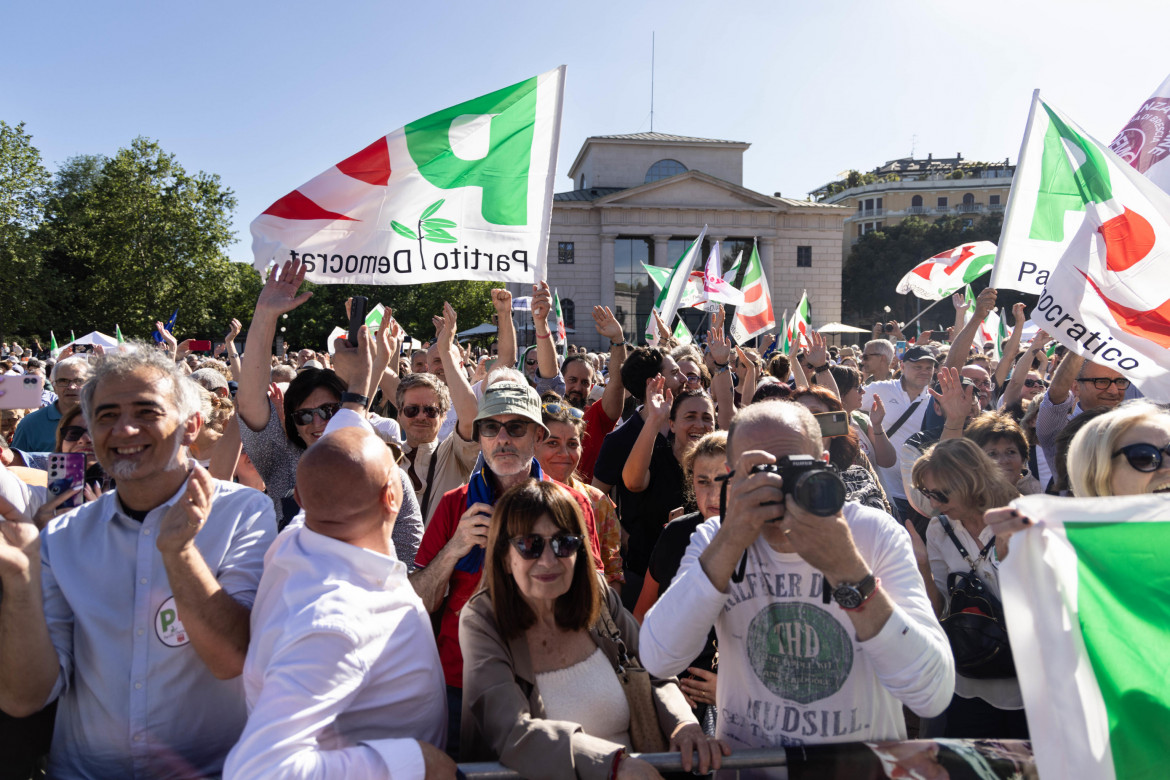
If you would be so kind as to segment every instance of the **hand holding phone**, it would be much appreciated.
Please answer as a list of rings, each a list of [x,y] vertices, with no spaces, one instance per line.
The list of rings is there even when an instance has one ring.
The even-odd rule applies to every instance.
[[[0,376],[0,408],[9,409],[40,409],[43,384],[43,378],[38,375],[30,374],[23,375],[10,375]]]
[[[368,302],[366,296],[354,296],[351,301],[349,313],[349,321],[348,334],[347,338],[349,346],[354,347],[358,346],[358,331],[365,321]]]
[[[47,484],[49,495],[53,497],[57,497],[84,486],[85,472],[85,453],[50,453],[49,458]],[[84,498],[79,492],[59,504],[58,508],[72,508],[82,505]]]

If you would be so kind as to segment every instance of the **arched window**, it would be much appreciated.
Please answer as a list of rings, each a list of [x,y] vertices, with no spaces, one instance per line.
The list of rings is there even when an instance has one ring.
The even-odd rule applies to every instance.
[[[919,208],[923,206],[923,200],[922,196],[918,195],[913,195],[912,200],[911,207]]]
[[[561,299],[562,313],[566,328],[575,328],[575,302],[571,299]]]
[[[687,168],[678,161],[671,159],[664,159],[653,164],[649,169],[645,178],[645,183],[657,181],[686,172]]]
[[[962,202],[963,206],[973,206],[975,201],[975,196],[971,193],[967,193],[963,195]]]

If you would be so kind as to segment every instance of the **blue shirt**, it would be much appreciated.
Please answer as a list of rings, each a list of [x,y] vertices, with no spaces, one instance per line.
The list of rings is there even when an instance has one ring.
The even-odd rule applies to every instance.
[[[227,753],[240,736],[247,717],[241,678],[218,681],[197,655],[178,615],[156,538],[163,515],[183,494],[187,483],[140,523],[123,513],[115,490],[53,521],[42,534],[42,580],[46,619],[59,662],[59,675],[49,700],[59,700],[48,775],[62,778],[188,778],[220,775]],[[259,491],[217,480],[210,514],[194,543],[223,589],[241,604],[252,607],[261,574],[264,555],[276,534],[272,502]]]
[[[62,414],[55,403],[43,407],[21,419],[18,424],[10,446],[14,449],[36,452],[52,452],[55,447],[56,430],[62,418]]]

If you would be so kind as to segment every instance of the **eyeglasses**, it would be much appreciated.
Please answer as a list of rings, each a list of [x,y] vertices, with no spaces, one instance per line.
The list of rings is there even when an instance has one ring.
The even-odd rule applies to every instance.
[[[1079,381],[1093,384],[1094,388],[1101,391],[1108,390],[1111,384],[1116,386],[1118,390],[1122,391],[1127,390],[1131,383],[1129,379],[1121,377],[1111,379],[1106,377],[1100,377],[1098,378],[1078,378]]]
[[[477,423],[480,435],[489,438],[495,438],[500,434],[501,430],[506,430],[509,438],[517,439],[525,436],[532,422],[525,420],[516,420],[505,423],[489,419],[487,420],[482,420]]]
[[[1121,448],[1113,453],[1113,457],[1124,455],[1129,465],[1137,471],[1148,473],[1157,471],[1163,463],[1163,453],[1170,455],[1170,445],[1160,448],[1148,443],[1136,443]]]
[[[1024,380],[1024,385],[1029,388],[1038,387],[1046,387],[1047,385],[1044,380],[1028,378]]]
[[[440,408],[433,406],[407,405],[402,408],[402,414],[407,418],[412,419],[423,413],[428,419],[436,419],[440,413]]]
[[[576,535],[560,534],[550,537],[545,537],[538,534],[528,534],[523,536],[514,537],[508,540],[524,560],[537,560],[542,556],[546,542],[550,545],[554,556],[558,558],[567,558],[573,555],[581,548],[582,538]]]
[[[861,357],[863,361],[868,358],[876,357],[880,357],[884,356],[880,353],[863,353]]]
[[[525,365],[528,366],[535,366],[539,363],[537,359],[526,359],[525,361]]]
[[[687,382],[691,384],[698,384],[701,380],[701,376],[698,374],[685,374],[684,376]]]
[[[62,429],[62,437],[63,441],[74,443],[78,441],[84,436],[89,434],[88,429],[81,426],[67,426]]]
[[[306,426],[311,424],[315,416],[320,418],[322,421],[327,422],[336,414],[341,407],[339,403],[328,403],[315,408],[303,409],[296,410],[292,414],[293,422],[298,425]]]
[[[949,496],[944,492],[928,489],[920,486],[916,489],[930,500],[940,504],[944,504],[949,503]]]
[[[553,402],[543,404],[542,409],[552,415],[558,415],[565,412],[575,419],[583,419],[584,414],[581,410],[571,406]]]

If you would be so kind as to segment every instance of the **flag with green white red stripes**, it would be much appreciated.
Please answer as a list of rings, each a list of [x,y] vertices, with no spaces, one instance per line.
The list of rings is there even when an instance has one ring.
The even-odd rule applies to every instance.
[[[998,577],[1037,766],[1042,778],[1113,780],[1161,779],[1167,777],[1166,760],[1170,747],[1170,673],[1165,654],[1170,644],[1170,571],[1163,552],[1170,548],[1170,501],[1159,495],[1106,498],[1071,499],[1039,495],[1020,498],[1011,505],[1037,524],[1013,536]]]

